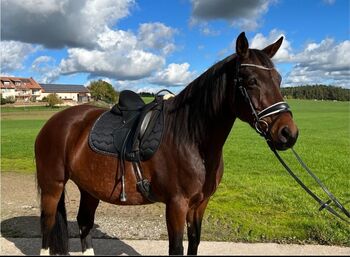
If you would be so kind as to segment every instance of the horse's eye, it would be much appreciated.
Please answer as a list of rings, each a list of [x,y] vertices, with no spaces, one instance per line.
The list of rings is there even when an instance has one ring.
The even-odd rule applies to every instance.
[[[252,78],[248,80],[248,85],[252,85],[250,86],[254,85],[257,85],[257,80],[254,78]]]

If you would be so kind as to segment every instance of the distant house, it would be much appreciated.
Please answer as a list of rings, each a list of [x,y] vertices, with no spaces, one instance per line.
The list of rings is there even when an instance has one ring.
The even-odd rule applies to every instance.
[[[1,85],[1,96],[4,98],[10,97],[14,97],[17,101],[27,101],[31,100],[34,101],[40,96],[41,92],[41,88],[39,84],[32,78],[7,77],[0,77]]]
[[[39,100],[41,100],[49,95],[54,93],[56,94],[63,100],[67,103],[68,102],[76,102],[81,103],[90,101],[91,95],[89,91],[85,86],[81,85],[58,84],[40,84],[40,85],[42,89],[41,95]]]
[[[39,84],[32,78],[6,77],[0,77],[1,87],[1,97],[6,98],[10,97],[14,98],[17,102],[21,102],[36,101],[41,100],[51,94],[55,93],[63,100],[65,104],[69,103],[73,104],[80,103],[89,102],[91,98],[91,95],[89,91],[85,86],[81,85],[57,84]]]

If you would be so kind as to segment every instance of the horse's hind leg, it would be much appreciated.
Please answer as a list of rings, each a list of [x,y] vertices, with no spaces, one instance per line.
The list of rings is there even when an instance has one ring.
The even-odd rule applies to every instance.
[[[67,221],[65,205],[64,188],[64,182],[54,182],[49,187],[41,188],[41,221],[42,243],[41,255],[46,255],[50,254],[55,255],[68,255],[68,236]],[[45,190],[50,187],[49,191]]]
[[[85,191],[83,189],[79,188],[81,195],[79,210],[77,218],[78,223],[80,232],[80,236],[82,248],[82,253],[85,255],[94,255],[92,243],[92,238],[90,232],[94,224],[94,218],[96,209],[99,203],[99,200],[95,198]]]

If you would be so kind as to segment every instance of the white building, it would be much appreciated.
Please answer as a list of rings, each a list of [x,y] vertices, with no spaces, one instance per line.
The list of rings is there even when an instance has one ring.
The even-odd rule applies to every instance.
[[[7,77],[0,77],[1,92],[1,96],[4,98],[12,97],[18,101],[27,101],[31,100],[34,101],[40,96],[41,92],[41,88],[39,84],[32,78]]]
[[[57,84],[40,84],[40,85],[42,89],[40,98],[38,98],[38,100],[42,100],[43,98],[48,96],[50,94],[57,94],[59,98],[60,98],[66,102],[71,102],[69,101],[81,103],[84,102],[89,102],[91,97],[91,95],[89,91],[85,86],[81,85],[77,85]]]

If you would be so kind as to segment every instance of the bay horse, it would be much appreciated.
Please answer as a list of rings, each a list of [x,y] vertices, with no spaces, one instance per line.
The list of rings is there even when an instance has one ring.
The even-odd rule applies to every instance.
[[[145,177],[149,180],[152,191],[158,201],[166,205],[166,221],[169,244],[169,255],[183,254],[184,250],[183,245],[184,229],[187,224],[188,247],[187,254],[196,255],[200,241],[202,219],[209,200],[216,190],[223,175],[223,146],[237,117],[247,123],[259,132],[269,136],[269,146],[279,150],[284,150],[293,146],[297,140],[298,130],[280,92],[281,77],[275,68],[271,59],[282,45],[283,37],[261,50],[249,48],[249,43],[243,31],[236,39],[236,52],[211,67],[187,86],[176,96],[164,101],[164,132],[160,146],[152,158],[141,163]],[[88,144],[89,133],[94,123],[106,109],[88,105],[81,105],[62,110],[49,119],[38,134],[35,144],[35,152],[38,188],[40,193],[41,209],[42,254],[68,254],[68,243],[67,220],[65,206],[65,185],[70,178],[78,186],[81,196],[77,220],[79,227],[83,254],[93,254],[92,241],[90,231],[93,227],[95,212],[100,200],[117,205],[138,205],[152,203],[137,190],[132,163],[125,162],[125,187],[128,197],[126,201],[121,201],[119,197],[121,190],[121,181],[115,181],[119,161],[116,157],[95,153]]]

